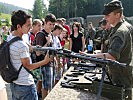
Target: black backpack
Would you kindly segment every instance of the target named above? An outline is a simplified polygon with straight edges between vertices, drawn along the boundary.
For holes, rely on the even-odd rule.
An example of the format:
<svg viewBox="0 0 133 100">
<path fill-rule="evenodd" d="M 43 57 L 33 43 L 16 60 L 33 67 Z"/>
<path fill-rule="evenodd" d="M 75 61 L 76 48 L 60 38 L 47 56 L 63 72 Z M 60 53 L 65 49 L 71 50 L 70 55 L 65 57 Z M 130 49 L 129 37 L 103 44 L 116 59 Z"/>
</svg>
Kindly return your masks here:
<svg viewBox="0 0 133 100">
<path fill-rule="evenodd" d="M 10 58 L 10 51 L 9 46 L 14 42 L 19 40 L 23 40 L 19 37 L 16 37 L 7 42 L 5 40 L 0 46 L 0 73 L 4 81 L 9 82 L 7 83 L 11 83 L 18 78 L 19 73 L 22 67 L 22 64 L 19 69 L 20 70 L 15 69 L 15 68 L 12 64 Z"/>
</svg>

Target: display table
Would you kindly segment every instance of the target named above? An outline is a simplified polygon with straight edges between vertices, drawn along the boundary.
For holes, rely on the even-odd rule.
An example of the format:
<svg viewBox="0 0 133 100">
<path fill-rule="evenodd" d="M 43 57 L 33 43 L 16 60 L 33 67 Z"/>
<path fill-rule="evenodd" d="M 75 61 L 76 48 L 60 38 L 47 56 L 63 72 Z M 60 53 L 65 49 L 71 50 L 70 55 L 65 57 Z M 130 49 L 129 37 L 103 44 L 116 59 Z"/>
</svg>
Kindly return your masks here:
<svg viewBox="0 0 133 100">
<path fill-rule="evenodd" d="M 45 99 L 46 100 L 96 100 L 96 94 L 89 93 L 89 91 L 87 90 L 88 89 L 84 90 L 73 88 L 64 88 L 60 85 L 62 80 L 64 79 L 62 77 L 61 79 L 55 86 L 48 95 Z M 81 76 L 79 79 L 80 82 L 88 82 L 88 80 L 87 80 Z M 73 67 L 70 67 L 68 71 L 65 73 L 63 77 L 67 74 L 71 72 L 70 71 L 74 69 Z M 102 98 L 99 100 L 109 100 L 106 98 L 100 97 Z"/>
</svg>

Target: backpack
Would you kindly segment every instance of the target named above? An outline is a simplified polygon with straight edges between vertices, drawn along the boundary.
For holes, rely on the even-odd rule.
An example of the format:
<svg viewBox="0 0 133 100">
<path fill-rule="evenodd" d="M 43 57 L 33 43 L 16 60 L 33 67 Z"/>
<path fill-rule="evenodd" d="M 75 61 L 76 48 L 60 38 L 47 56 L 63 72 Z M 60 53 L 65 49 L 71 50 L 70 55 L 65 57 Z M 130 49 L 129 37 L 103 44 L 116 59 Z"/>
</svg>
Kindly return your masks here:
<svg viewBox="0 0 133 100">
<path fill-rule="evenodd" d="M 14 42 L 19 40 L 23 40 L 19 37 L 16 37 L 14 38 L 7 42 L 8 41 L 4 41 L 0 46 L 0 75 L 2 76 L 3 80 L 9 83 L 11 83 L 18 78 L 19 73 L 22 67 L 22 64 L 19 69 L 20 70 L 15 69 L 15 68 L 12 64 L 10 58 L 10 50 L 9 46 Z"/>
</svg>

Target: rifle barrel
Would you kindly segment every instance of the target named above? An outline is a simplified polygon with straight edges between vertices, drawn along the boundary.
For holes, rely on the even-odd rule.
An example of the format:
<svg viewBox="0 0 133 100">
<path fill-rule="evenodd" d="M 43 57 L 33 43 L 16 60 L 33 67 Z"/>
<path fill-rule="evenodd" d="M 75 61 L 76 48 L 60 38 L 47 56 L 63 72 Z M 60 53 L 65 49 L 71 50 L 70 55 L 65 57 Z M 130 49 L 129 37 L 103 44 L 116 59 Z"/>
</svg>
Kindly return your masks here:
<svg viewBox="0 0 133 100">
<path fill-rule="evenodd" d="M 117 61 L 107 59 L 92 57 L 93 56 L 88 56 L 77 53 L 71 52 L 70 50 L 64 49 L 56 49 L 52 47 L 41 47 L 33 46 L 32 45 L 33 51 L 49 51 L 47 50 L 51 51 L 55 52 L 55 53 L 63 55 L 70 58 L 76 58 L 84 60 L 88 60 L 93 63 L 102 65 L 117 66 L 121 67 L 125 67 L 128 66 L 124 63 L 120 63 Z"/>
</svg>

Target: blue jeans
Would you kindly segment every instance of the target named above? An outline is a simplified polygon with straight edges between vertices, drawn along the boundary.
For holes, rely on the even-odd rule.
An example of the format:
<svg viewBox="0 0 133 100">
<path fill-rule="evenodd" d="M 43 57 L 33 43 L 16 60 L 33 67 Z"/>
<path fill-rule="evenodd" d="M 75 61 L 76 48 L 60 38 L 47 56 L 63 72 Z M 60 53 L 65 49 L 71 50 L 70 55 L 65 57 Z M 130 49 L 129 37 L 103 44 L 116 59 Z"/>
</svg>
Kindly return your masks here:
<svg viewBox="0 0 133 100">
<path fill-rule="evenodd" d="M 27 86 L 25 85 L 18 85 L 14 83 L 11 83 L 10 86 L 12 94 L 12 100 L 38 100 L 37 91 L 35 85 L 35 84 Z"/>
<path fill-rule="evenodd" d="M 43 78 L 42 76 L 43 82 L 43 89 L 50 89 L 51 90 L 53 86 L 53 67 L 49 67 L 45 66 L 46 67 L 42 67 L 42 74 Z"/>
</svg>

